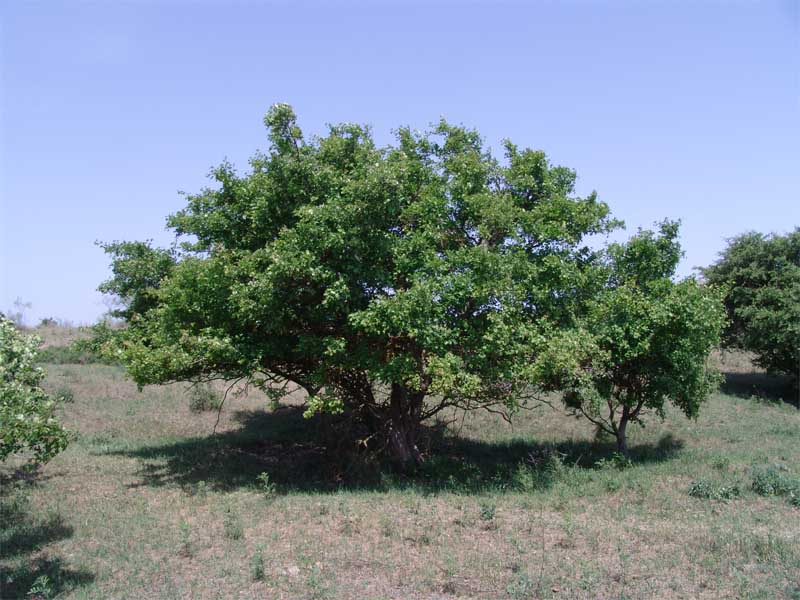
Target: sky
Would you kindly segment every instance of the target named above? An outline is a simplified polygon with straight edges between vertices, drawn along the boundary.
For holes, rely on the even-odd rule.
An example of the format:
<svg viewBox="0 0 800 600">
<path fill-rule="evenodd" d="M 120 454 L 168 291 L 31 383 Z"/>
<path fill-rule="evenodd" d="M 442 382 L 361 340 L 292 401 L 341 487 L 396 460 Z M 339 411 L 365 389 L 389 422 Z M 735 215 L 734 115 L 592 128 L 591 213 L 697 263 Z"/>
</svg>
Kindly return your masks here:
<svg viewBox="0 0 800 600">
<path fill-rule="evenodd" d="M 370 124 L 380 145 L 392 142 L 392 129 L 405 124 L 422 130 L 441 117 L 477 129 L 499 155 L 503 138 L 546 152 L 552 161 L 576 169 L 580 195 L 595 190 L 627 226 L 620 239 L 665 218 L 680 219 L 684 256 L 678 272 L 683 277 L 716 260 L 727 239 L 746 231 L 785 233 L 800 225 L 800 0 L 773 2 L 576 2 L 289 2 L 156 0 L 43 2 L 0 0 L 0 312 L 12 309 L 17 299 L 31 306 L 24 311 L 28 325 L 47 317 L 91 324 L 108 309 L 96 286 L 109 276 L 108 260 L 94 241 L 151 239 L 163 246 L 174 240 L 164 218 L 184 206 L 179 191 L 194 192 L 209 184 L 208 171 L 226 158 L 246 171 L 248 156 L 268 147 L 262 117 L 276 101 L 293 104 L 305 134 L 324 134 L 326 124 L 347 121 Z"/>
</svg>

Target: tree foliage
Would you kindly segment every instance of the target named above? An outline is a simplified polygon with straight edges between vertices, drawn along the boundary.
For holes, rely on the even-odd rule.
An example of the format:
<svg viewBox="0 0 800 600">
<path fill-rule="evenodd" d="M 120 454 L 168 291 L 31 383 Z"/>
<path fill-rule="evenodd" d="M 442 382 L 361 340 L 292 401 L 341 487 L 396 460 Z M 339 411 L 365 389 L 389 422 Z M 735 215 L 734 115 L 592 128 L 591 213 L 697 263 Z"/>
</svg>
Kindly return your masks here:
<svg viewBox="0 0 800 600">
<path fill-rule="evenodd" d="M 719 384 L 718 373 L 707 364 L 710 351 L 717 346 L 724 319 L 720 293 L 689 278 L 676 284 L 672 279 L 681 254 L 677 223 L 663 222 L 658 234 L 642 230 L 626 244 L 613 244 L 607 250 L 604 263 L 604 285 L 588 302 L 579 326 L 549 349 L 549 374 L 553 385 L 564 391 L 564 402 L 573 414 L 583 416 L 617 439 L 619 451 L 627 455 L 627 427 L 630 422 L 642 423 L 646 413 L 654 413 L 663 419 L 665 402 L 670 401 L 691 418 L 698 416 L 701 404 Z"/>
<path fill-rule="evenodd" d="M 40 385 L 45 373 L 35 363 L 36 355 L 40 340 L 34 336 L 23 336 L 10 321 L 0 314 L 0 460 L 4 460 L 13 454 L 29 451 L 36 462 L 45 462 L 65 448 L 68 441 L 67 434 L 53 414 L 58 403 L 44 392 Z"/>
<path fill-rule="evenodd" d="M 800 268 L 800 227 L 785 235 L 765 235 L 753 232 L 743 234 L 731 239 L 717 262 L 703 270 L 703 274 L 709 283 L 726 288 L 725 304 L 730 322 L 724 333 L 724 344 L 744 349 L 755 352 L 757 363 L 771 372 L 784 373 L 800 379 Z"/>
<path fill-rule="evenodd" d="M 112 257 L 113 277 L 100 288 L 121 298 L 128 327 L 114 335 L 120 343 L 114 349 L 139 385 L 172 381 L 243 378 L 274 391 L 298 386 L 309 392 L 308 412 L 344 413 L 364 424 L 372 439 L 403 465 L 420 461 L 419 424 L 447 407 L 515 411 L 542 372 L 537 357 L 574 317 L 590 287 L 592 253 L 582 245 L 584 237 L 613 227 L 607 206 L 594 195 L 575 196 L 575 171 L 551 164 L 544 153 L 504 143 L 504 162 L 494 158 L 477 132 L 442 121 L 425 133 L 398 128 L 394 146 L 376 147 L 369 128 L 349 123 L 331 126 L 324 137 L 304 138 L 289 105 L 274 105 L 265 118 L 271 149 L 250 159 L 250 171 L 242 176 L 227 162 L 212 171 L 217 185 L 187 197 L 186 207 L 167 220 L 183 243 L 171 251 L 136 242 L 113 243 L 104 247 Z"/>
</svg>

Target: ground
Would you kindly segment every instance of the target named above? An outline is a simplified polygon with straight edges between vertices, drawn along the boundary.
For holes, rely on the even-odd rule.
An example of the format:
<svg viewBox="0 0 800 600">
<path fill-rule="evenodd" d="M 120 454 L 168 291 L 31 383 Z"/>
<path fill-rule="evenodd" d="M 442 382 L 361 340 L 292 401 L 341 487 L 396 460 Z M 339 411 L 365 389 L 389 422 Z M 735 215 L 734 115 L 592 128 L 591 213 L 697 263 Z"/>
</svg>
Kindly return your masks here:
<svg viewBox="0 0 800 600">
<path fill-rule="evenodd" d="M 1 467 L 0 597 L 24 598 L 35 585 L 43 598 L 343 598 L 350 599 L 561 598 L 800 598 L 800 511 L 786 495 L 760 496 L 752 488 L 753 474 L 772 465 L 791 478 L 800 474 L 800 410 L 763 387 L 764 375 L 751 375 L 747 358 L 722 355 L 721 362 L 730 373 L 723 391 L 711 398 L 695 422 L 669 410 L 666 421 L 631 431 L 632 465 L 614 455 L 612 441 L 595 438 L 592 426 L 546 407 L 520 413 L 511 426 L 489 414 L 473 414 L 432 435 L 431 458 L 418 475 L 404 478 L 364 460 L 333 461 L 332 440 L 316 421 L 304 421 L 295 399 L 274 410 L 259 393 L 227 397 L 214 435 L 217 411 L 190 412 L 186 385 L 147 387 L 140 393 L 119 367 L 93 364 L 46 365 L 48 390 L 71 389 L 74 399 L 63 407 L 63 421 L 76 435 L 68 450 L 34 473 L 21 473 L 18 459 Z M 692 485 L 715 490 L 715 499 L 690 496 Z"/>
</svg>

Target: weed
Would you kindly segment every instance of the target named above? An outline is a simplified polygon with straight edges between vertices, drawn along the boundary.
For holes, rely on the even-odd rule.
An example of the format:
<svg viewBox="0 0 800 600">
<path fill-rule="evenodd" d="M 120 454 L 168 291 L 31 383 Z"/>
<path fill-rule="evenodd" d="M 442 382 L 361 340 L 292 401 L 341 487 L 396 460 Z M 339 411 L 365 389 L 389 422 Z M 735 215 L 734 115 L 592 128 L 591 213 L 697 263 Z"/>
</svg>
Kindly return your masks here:
<svg viewBox="0 0 800 600">
<path fill-rule="evenodd" d="M 719 455 L 715 457 L 712 462 L 712 465 L 715 470 L 722 472 L 728 472 L 730 465 L 730 459 L 726 456 Z"/>
<path fill-rule="evenodd" d="M 526 600 L 535 597 L 536 586 L 533 580 L 526 574 L 522 574 L 512 583 L 508 585 L 506 590 L 509 597 L 513 600 Z"/>
<path fill-rule="evenodd" d="M 256 477 L 259 483 L 258 486 L 265 499 L 270 502 L 275 499 L 277 492 L 277 486 L 274 481 L 271 481 L 269 474 L 266 472 L 262 472 Z"/>
<path fill-rule="evenodd" d="M 53 585 L 50 579 L 47 575 L 40 575 L 34 582 L 27 595 L 31 600 L 49 600 L 54 597 L 54 590 Z"/>
<path fill-rule="evenodd" d="M 496 515 L 496 505 L 492 503 L 488 502 L 482 502 L 480 505 L 480 510 L 479 514 L 482 521 L 487 522 L 493 521 Z"/>
<path fill-rule="evenodd" d="M 181 542 L 178 551 L 178 555 L 185 558 L 190 558 L 193 554 L 190 537 L 191 531 L 189 524 L 185 521 L 181 521 L 179 525 L 180 529 L 180 536 Z"/>
<path fill-rule="evenodd" d="M 380 531 L 383 537 L 389 538 L 393 537 L 395 533 L 395 529 L 393 521 L 386 515 L 382 515 L 380 519 Z"/>
<path fill-rule="evenodd" d="M 66 386 L 60 386 L 55 393 L 55 397 L 62 402 L 67 403 L 74 403 L 74 391 L 70 387 Z"/>
<path fill-rule="evenodd" d="M 737 498 L 742 494 L 738 484 L 726 485 L 719 484 L 705 479 L 699 479 L 691 482 L 688 492 L 690 496 L 702 499 L 721 500 L 723 501 Z"/>
<path fill-rule="evenodd" d="M 242 538 L 244 534 L 243 526 L 239 515 L 232 506 L 226 506 L 224 510 L 223 524 L 225 537 L 231 540 L 238 540 Z"/>
<path fill-rule="evenodd" d="M 340 527 L 340 532 L 345 535 L 350 536 L 356 534 L 359 530 L 359 524 L 357 519 L 349 514 L 345 514 L 342 519 Z"/>
<path fill-rule="evenodd" d="M 265 570 L 263 552 L 264 549 L 262 545 L 257 545 L 251 560 L 251 574 L 254 581 L 263 581 L 265 578 Z"/>
<path fill-rule="evenodd" d="M 612 469 L 623 470 L 632 467 L 633 465 L 632 461 L 624 455 L 618 452 L 614 452 L 609 458 L 602 458 L 595 462 L 595 466 L 600 469 Z"/>
<path fill-rule="evenodd" d="M 313 599 L 319 599 L 333 596 L 333 591 L 323 574 L 321 568 L 317 565 L 313 565 L 311 568 L 308 576 L 306 582 L 309 589 L 309 597 Z"/>
</svg>

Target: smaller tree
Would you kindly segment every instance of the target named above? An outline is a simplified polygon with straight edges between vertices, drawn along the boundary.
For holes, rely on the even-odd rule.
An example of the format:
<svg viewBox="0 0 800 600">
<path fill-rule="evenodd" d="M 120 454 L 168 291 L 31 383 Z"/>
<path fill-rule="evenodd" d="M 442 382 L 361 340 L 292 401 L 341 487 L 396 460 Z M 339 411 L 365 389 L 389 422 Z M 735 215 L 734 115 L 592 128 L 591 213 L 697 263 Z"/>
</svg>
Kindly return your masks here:
<svg viewBox="0 0 800 600">
<path fill-rule="evenodd" d="M 691 418 L 697 417 L 702 402 L 719 386 L 719 374 L 707 364 L 710 351 L 718 344 L 724 316 L 720 293 L 689 278 L 676 284 L 672 279 L 682 251 L 677 240 L 678 223 L 664 221 L 659 232 L 641 231 L 626 244 L 611 244 L 601 269 L 603 286 L 585 308 L 580 327 L 559 339 L 540 362 L 548 380 L 563 391 L 564 404 L 575 415 L 587 418 L 601 430 L 615 436 L 620 453 L 628 456 L 627 431 L 630 422 L 642 424 L 646 414 L 653 413 L 663 419 L 665 403 L 669 400 Z"/>
<path fill-rule="evenodd" d="M 35 462 L 45 462 L 64 449 L 68 441 L 68 435 L 53 414 L 58 402 L 48 396 L 40 386 L 45 373 L 34 364 L 40 340 L 35 336 L 22 336 L 10 320 L 0 314 L 0 460 L 4 460 L 10 455 L 25 451 L 31 451 Z"/>
<path fill-rule="evenodd" d="M 725 289 L 725 306 L 730 320 L 722 338 L 725 345 L 752 351 L 756 356 L 755 363 L 771 372 L 791 375 L 800 386 L 800 227 L 785 236 L 774 235 L 768 236 L 752 231 L 731 239 L 718 262 L 702 270 L 706 280 Z"/>
</svg>

